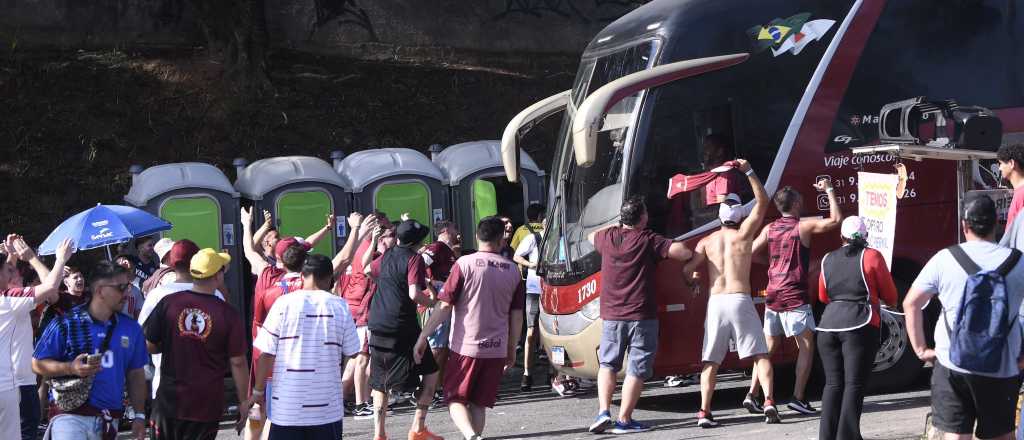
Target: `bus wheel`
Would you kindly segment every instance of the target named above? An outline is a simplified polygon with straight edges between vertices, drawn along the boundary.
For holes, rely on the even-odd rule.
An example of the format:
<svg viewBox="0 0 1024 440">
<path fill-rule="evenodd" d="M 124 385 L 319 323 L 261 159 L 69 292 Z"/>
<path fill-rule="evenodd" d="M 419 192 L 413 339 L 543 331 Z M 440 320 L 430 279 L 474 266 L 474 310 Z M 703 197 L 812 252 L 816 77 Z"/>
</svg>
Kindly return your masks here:
<svg viewBox="0 0 1024 440">
<path fill-rule="evenodd" d="M 914 352 L 908 339 L 904 317 L 883 311 L 881 317 L 880 345 L 876 358 L 869 387 L 872 392 L 907 389 L 918 377 L 923 365 Z"/>
</svg>

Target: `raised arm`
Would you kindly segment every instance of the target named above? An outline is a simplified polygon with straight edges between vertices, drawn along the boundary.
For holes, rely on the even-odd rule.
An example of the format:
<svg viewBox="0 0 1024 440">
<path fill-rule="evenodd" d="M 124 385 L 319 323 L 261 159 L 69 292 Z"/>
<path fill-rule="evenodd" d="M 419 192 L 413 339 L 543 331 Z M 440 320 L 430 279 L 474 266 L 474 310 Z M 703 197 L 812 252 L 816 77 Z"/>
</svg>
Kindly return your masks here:
<svg viewBox="0 0 1024 440">
<path fill-rule="evenodd" d="M 365 218 L 358 212 L 353 212 L 348 216 L 349 233 L 346 242 L 342 248 L 332 261 L 334 273 L 338 274 L 351 264 L 354 254 L 358 248 L 359 238 L 364 223 L 370 223 L 370 217 Z"/>
<path fill-rule="evenodd" d="M 361 263 L 364 273 L 368 276 L 372 276 L 371 265 L 375 253 L 380 239 L 384 231 L 380 226 L 376 226 L 372 234 L 370 244 L 364 253 L 358 258 L 361 258 Z"/>
<path fill-rule="evenodd" d="M 20 259 L 30 262 L 42 281 L 35 289 L 35 304 L 55 302 L 58 297 L 59 287 L 63 279 L 64 267 L 73 252 L 73 245 L 69 238 L 60 243 L 56 252 L 56 260 L 52 269 L 46 269 L 32 249 L 19 237 L 14 242 L 14 247 Z"/>
<path fill-rule="evenodd" d="M 829 217 L 821 219 L 809 219 L 800 221 L 800 231 L 803 239 L 804 235 L 825 233 L 835 229 L 841 224 L 842 218 L 842 213 L 837 201 L 830 179 L 824 178 L 815 184 L 816 189 L 826 192 L 829 202 Z"/>
<path fill-rule="evenodd" d="M 332 234 L 335 224 L 335 218 L 333 214 L 328 214 L 326 220 L 325 225 L 319 230 L 306 238 L 306 242 L 311 246 L 316 246 L 316 244 L 331 232 Z"/>
<path fill-rule="evenodd" d="M 756 234 L 761 228 L 763 221 L 768 209 L 770 200 L 768 195 L 759 178 L 757 177 L 748 161 L 744 159 L 737 159 L 740 171 L 744 172 L 747 176 L 755 197 L 755 204 L 751 213 L 740 225 L 739 232 L 742 239 L 753 240 Z"/>
<path fill-rule="evenodd" d="M 241 208 L 240 219 L 242 224 L 243 232 L 241 239 L 242 241 L 244 254 L 251 267 L 251 274 L 258 275 L 264 271 L 268 264 L 261 254 L 256 251 L 253 244 L 252 223 L 252 208 Z"/>
<path fill-rule="evenodd" d="M 261 225 L 255 232 L 252 239 L 252 243 L 261 243 L 266 235 L 272 228 L 273 225 L 271 212 L 267 210 L 263 210 L 263 215 L 264 221 Z M 263 255 L 263 250 L 261 246 L 256 246 L 255 250 L 258 254 Z"/>
</svg>

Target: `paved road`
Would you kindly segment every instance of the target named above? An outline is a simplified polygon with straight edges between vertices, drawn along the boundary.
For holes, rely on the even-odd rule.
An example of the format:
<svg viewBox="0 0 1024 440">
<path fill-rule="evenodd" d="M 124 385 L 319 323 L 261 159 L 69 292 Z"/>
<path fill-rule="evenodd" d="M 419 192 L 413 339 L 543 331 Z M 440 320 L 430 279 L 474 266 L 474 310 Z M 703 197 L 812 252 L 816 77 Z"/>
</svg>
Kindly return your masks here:
<svg viewBox="0 0 1024 440">
<path fill-rule="evenodd" d="M 802 416 L 787 410 L 783 412 L 783 425 L 765 425 L 762 418 L 748 413 L 739 407 L 748 381 L 738 374 L 723 375 L 714 409 L 716 417 L 724 426 L 705 431 L 695 427 L 695 413 L 699 400 L 698 387 L 665 388 L 658 382 L 651 382 L 640 401 L 635 417 L 655 428 L 652 432 L 631 437 L 647 439 L 671 439 L 690 438 L 713 439 L 736 439 L 740 433 L 746 438 L 816 439 L 819 419 L 815 416 Z M 519 393 L 510 377 L 504 384 L 497 407 L 489 412 L 486 434 L 488 439 L 605 439 L 619 436 L 607 435 L 595 436 L 587 433 L 585 426 L 590 423 L 596 411 L 596 392 L 591 392 L 574 398 L 560 398 L 545 387 L 529 393 Z M 918 387 L 913 391 L 872 396 L 867 399 L 862 424 L 864 437 L 870 439 L 918 439 L 924 431 L 925 417 L 929 410 L 930 395 L 926 388 Z M 450 440 L 461 439 L 444 409 L 434 409 L 428 417 L 428 424 L 434 432 Z M 387 420 L 391 439 L 404 439 L 411 419 L 411 409 L 399 410 Z M 345 418 L 345 438 L 372 439 L 372 422 Z M 236 439 L 234 432 L 225 425 L 217 439 Z M 820 401 L 814 401 L 814 407 L 820 407 Z"/>
</svg>

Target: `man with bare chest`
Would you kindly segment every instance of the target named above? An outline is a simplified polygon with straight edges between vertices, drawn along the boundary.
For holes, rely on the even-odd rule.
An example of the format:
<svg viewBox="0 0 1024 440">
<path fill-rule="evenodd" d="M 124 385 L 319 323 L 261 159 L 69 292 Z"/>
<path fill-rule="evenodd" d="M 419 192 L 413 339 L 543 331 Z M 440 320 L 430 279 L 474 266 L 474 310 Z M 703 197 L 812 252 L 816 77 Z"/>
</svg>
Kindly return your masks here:
<svg viewBox="0 0 1024 440">
<path fill-rule="evenodd" d="M 728 194 L 718 209 L 723 228 L 701 240 L 696 247 L 693 257 L 683 270 L 697 279 L 695 271 L 706 259 L 710 286 L 702 354 L 703 369 L 701 375 L 701 408 L 697 415 L 699 427 L 708 428 L 717 426 L 710 410 L 718 369 L 729 349 L 730 340 L 734 341 L 740 359 L 755 358 L 754 369 L 762 386 L 765 398 L 764 409 L 767 423 L 780 423 L 778 411 L 773 402 L 773 374 L 760 318 L 755 310 L 751 296 L 750 276 L 752 245 L 760 230 L 769 204 L 769 198 L 761 182 L 746 160 L 737 160 L 740 170 L 746 174 L 754 193 L 756 203 L 750 211 L 744 207 L 736 194 Z M 700 290 L 694 289 L 696 295 Z"/>
</svg>

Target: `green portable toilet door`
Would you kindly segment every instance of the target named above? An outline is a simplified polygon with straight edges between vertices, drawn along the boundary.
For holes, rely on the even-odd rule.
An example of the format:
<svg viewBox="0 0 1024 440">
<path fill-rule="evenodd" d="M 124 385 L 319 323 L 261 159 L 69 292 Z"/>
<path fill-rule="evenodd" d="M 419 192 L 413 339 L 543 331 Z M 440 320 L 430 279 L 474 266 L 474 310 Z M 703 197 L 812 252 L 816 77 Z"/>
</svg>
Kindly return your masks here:
<svg viewBox="0 0 1024 440">
<path fill-rule="evenodd" d="M 327 193 L 317 190 L 309 190 L 283 193 L 277 200 L 275 209 L 279 233 L 281 237 L 295 236 L 303 239 L 322 229 L 326 223 L 328 215 L 332 215 L 333 211 L 332 200 Z M 312 252 L 330 257 L 334 257 L 334 231 L 330 231 L 313 247 Z"/>
<path fill-rule="evenodd" d="M 409 213 L 411 218 L 432 229 L 432 220 L 430 208 L 430 193 L 425 184 L 418 182 L 403 182 L 401 183 L 386 183 L 379 186 L 375 194 L 374 207 L 387 215 L 388 219 L 397 224 L 400 220 L 401 213 Z M 424 242 L 432 241 L 429 234 Z"/>
<path fill-rule="evenodd" d="M 497 215 L 498 209 L 497 202 L 497 195 L 495 186 L 492 182 L 482 179 L 476 179 L 473 183 L 473 189 L 472 193 L 473 197 L 473 231 L 482 218 Z"/>
<path fill-rule="evenodd" d="M 178 197 L 167 199 L 159 208 L 159 216 L 173 225 L 172 229 L 163 233 L 163 237 L 168 237 L 174 240 L 189 239 L 196 243 L 199 248 L 210 248 L 220 250 L 221 223 L 219 202 L 209 197 L 203 196 L 192 196 L 190 197 Z"/>
</svg>

